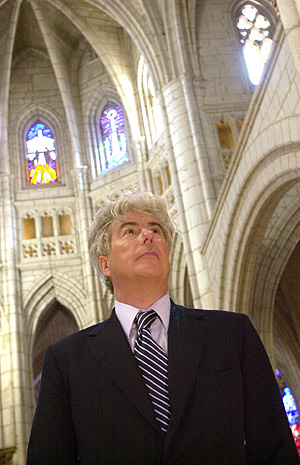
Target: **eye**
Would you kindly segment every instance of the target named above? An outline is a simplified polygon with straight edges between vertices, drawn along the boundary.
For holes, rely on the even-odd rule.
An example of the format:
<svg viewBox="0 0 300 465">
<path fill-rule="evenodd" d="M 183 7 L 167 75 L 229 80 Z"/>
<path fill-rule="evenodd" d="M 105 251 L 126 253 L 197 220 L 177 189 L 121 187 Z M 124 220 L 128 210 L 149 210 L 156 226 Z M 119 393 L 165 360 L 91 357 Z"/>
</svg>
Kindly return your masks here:
<svg viewBox="0 0 300 465">
<path fill-rule="evenodd" d="M 129 228 L 125 230 L 124 233 L 126 235 L 130 235 L 135 233 L 135 230 L 133 228 Z"/>
<path fill-rule="evenodd" d="M 161 234 L 161 232 L 160 228 L 154 228 L 153 227 L 152 232 L 156 234 Z"/>
</svg>

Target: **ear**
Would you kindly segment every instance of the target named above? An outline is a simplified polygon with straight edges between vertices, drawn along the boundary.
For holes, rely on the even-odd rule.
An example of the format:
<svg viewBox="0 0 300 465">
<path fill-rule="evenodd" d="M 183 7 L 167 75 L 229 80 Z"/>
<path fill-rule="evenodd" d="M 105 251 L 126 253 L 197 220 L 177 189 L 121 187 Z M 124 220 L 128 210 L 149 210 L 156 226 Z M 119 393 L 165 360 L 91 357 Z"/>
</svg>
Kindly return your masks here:
<svg viewBox="0 0 300 465">
<path fill-rule="evenodd" d="M 108 264 L 108 257 L 106 256 L 100 256 L 99 259 L 99 265 L 102 271 L 106 276 L 111 277 L 111 273 Z"/>
</svg>

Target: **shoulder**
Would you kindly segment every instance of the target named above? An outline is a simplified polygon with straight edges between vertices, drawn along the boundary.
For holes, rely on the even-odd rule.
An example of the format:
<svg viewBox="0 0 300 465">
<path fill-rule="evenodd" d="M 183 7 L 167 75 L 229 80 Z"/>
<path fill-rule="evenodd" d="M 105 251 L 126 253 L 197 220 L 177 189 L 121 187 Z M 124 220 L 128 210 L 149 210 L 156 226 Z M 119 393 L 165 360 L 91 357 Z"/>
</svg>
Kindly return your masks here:
<svg viewBox="0 0 300 465">
<path fill-rule="evenodd" d="M 245 314 L 227 311 L 225 310 L 213 310 L 185 307 L 172 302 L 171 307 L 170 321 L 174 324 L 179 327 L 183 325 L 194 325 L 196 321 L 202 321 L 206 327 L 211 329 L 213 331 L 219 331 L 223 332 L 230 329 L 231 333 L 235 331 L 241 333 L 245 331 L 256 332 L 252 323 L 248 316 Z"/>
<path fill-rule="evenodd" d="M 50 348 L 54 353 L 62 351 L 67 351 L 68 349 L 72 350 L 76 347 L 80 347 L 83 343 L 84 344 L 89 337 L 94 335 L 101 331 L 109 322 L 112 316 L 102 322 L 96 324 L 85 328 L 69 335 L 60 340 L 53 343 Z"/>
<path fill-rule="evenodd" d="M 175 317 L 183 318 L 192 317 L 198 319 L 204 319 L 214 321 L 239 322 L 243 323 L 244 322 L 250 321 L 248 316 L 245 314 L 228 311 L 224 310 L 202 309 L 187 307 L 179 305 L 171 301 L 171 313 Z"/>
</svg>

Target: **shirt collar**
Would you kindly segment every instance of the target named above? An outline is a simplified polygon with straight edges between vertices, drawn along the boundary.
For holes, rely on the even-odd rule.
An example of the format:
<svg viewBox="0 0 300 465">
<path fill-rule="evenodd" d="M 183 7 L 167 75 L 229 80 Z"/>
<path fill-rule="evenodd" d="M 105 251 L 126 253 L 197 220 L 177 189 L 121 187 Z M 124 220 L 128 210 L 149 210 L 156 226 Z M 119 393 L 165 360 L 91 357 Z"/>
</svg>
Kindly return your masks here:
<svg viewBox="0 0 300 465">
<path fill-rule="evenodd" d="M 156 311 L 160 318 L 167 333 L 168 330 L 171 304 L 169 294 L 167 293 L 162 297 L 155 302 L 155 303 L 145 310 L 140 309 L 127 304 L 122 303 L 115 300 L 115 311 L 118 318 L 120 322 L 127 337 L 129 337 L 130 331 L 132 327 L 136 314 L 140 311 L 146 311 L 152 309 Z"/>
</svg>

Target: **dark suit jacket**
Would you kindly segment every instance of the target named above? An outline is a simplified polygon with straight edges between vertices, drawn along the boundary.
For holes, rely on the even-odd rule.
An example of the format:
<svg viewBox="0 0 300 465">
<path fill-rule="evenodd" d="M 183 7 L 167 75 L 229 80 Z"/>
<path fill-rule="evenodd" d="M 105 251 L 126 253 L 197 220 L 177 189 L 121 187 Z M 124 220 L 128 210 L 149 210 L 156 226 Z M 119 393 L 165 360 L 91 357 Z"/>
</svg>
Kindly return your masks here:
<svg viewBox="0 0 300 465">
<path fill-rule="evenodd" d="M 101 465 L 194 465 L 237 465 L 250 464 L 295 465 L 300 463 L 288 425 L 275 378 L 261 342 L 247 316 L 229 312 L 189 309 L 172 304 L 168 337 L 169 369 L 169 385 L 172 414 L 168 431 L 165 438 L 155 418 L 151 402 L 138 367 L 122 328 L 114 312 L 108 320 L 72 335 L 48 348 L 45 357 L 41 388 L 29 445 L 27 465 Z"/>
</svg>

